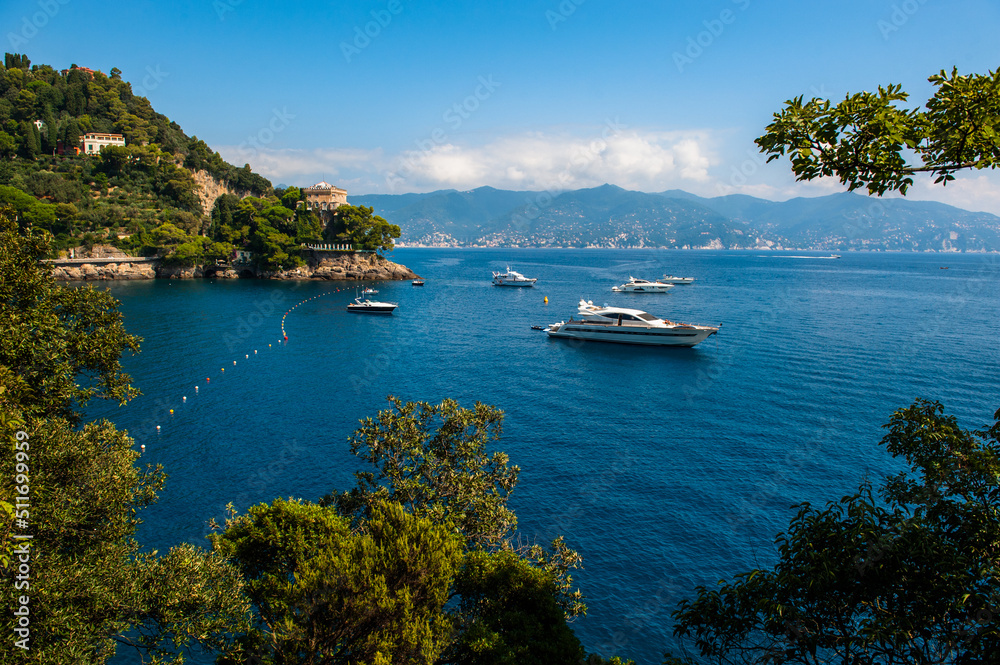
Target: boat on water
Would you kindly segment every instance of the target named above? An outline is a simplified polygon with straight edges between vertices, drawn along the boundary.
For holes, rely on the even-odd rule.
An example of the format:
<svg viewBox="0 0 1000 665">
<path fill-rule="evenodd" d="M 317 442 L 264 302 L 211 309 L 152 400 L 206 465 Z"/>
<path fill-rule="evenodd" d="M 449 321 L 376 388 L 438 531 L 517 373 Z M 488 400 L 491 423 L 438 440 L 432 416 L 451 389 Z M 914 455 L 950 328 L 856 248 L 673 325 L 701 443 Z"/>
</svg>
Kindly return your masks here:
<svg viewBox="0 0 1000 665">
<path fill-rule="evenodd" d="M 528 278 L 507 266 L 506 273 L 493 272 L 493 284 L 499 286 L 533 287 L 538 278 Z"/>
<path fill-rule="evenodd" d="M 551 337 L 654 346 L 669 346 L 692 347 L 718 332 L 718 327 L 681 323 L 659 318 L 641 310 L 604 306 L 595 306 L 592 302 L 581 299 L 578 308 L 579 319 L 551 324 L 544 331 Z"/>
<path fill-rule="evenodd" d="M 657 280 L 658 282 L 672 284 L 691 284 L 696 279 L 692 277 L 679 277 L 671 275 L 664 275 L 661 279 Z"/>
<path fill-rule="evenodd" d="M 399 306 L 396 303 L 373 301 L 357 297 L 354 302 L 347 305 L 347 310 L 351 312 L 381 314 L 392 314 L 394 310 Z"/>
<path fill-rule="evenodd" d="M 362 294 L 364 295 L 377 294 L 379 290 L 369 287 L 362 289 Z"/>
<path fill-rule="evenodd" d="M 425 283 L 423 279 L 418 278 L 413 280 L 412 280 L 411 284 L 414 286 L 424 286 Z"/>
<path fill-rule="evenodd" d="M 612 287 L 612 291 L 616 292 L 639 293 L 664 293 L 673 288 L 673 284 L 666 283 L 658 281 L 652 282 L 647 280 L 639 279 L 630 276 L 628 282 L 619 286 Z"/>
</svg>

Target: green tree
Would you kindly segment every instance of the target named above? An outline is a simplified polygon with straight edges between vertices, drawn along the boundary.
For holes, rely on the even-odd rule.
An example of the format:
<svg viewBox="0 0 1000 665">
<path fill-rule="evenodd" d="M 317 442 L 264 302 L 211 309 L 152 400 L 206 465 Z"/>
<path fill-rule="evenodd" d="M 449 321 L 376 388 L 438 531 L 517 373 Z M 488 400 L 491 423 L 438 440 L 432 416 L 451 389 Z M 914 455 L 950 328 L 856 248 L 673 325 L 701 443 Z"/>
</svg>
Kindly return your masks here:
<svg viewBox="0 0 1000 665">
<path fill-rule="evenodd" d="M 10 399 L 29 417 L 62 417 L 76 424 L 80 419 L 78 412 L 93 397 L 109 398 L 123 403 L 138 394 L 121 368 L 120 356 L 125 351 L 138 352 L 140 339 L 126 332 L 115 300 L 106 292 L 88 287 L 73 289 L 57 285 L 46 268 L 38 264 L 38 258 L 46 254 L 49 241 L 44 232 L 20 232 L 14 223 L 0 215 L 0 334 L 0 380 L 7 388 Z"/>
<path fill-rule="evenodd" d="M 336 504 L 344 514 L 358 514 L 376 503 L 387 501 L 398 502 L 416 514 L 429 517 L 437 522 L 453 521 L 470 543 L 482 546 L 497 546 L 507 538 L 517 526 L 516 514 L 506 506 L 508 499 L 517 482 L 519 467 L 508 465 L 508 455 L 499 451 L 489 454 L 486 446 L 498 439 L 502 429 L 503 412 L 494 407 L 477 402 L 472 409 L 463 409 L 453 400 L 447 399 L 437 406 L 422 402 L 404 402 L 389 396 L 390 409 L 380 411 L 376 418 L 367 417 L 349 440 L 351 451 L 377 470 L 356 473 L 357 486 L 349 492 L 329 494 L 323 501 Z"/>
<path fill-rule="evenodd" d="M 324 233 L 325 238 L 331 242 L 347 242 L 367 250 L 390 251 L 394 248 L 393 239 L 400 237 L 401 232 L 399 226 L 388 223 L 383 217 L 373 215 L 373 207 L 342 205 L 336 208 Z"/>
<path fill-rule="evenodd" d="M 218 661 L 223 665 L 242 663 L 295 663 L 323 665 L 366 663 L 374 665 L 433 663 L 452 637 L 451 622 L 443 611 L 462 552 L 461 539 L 447 526 L 408 514 L 400 505 L 389 503 L 373 505 L 371 515 L 357 531 L 332 509 L 305 502 L 277 499 L 272 504 L 253 506 L 247 514 L 228 520 L 224 533 L 212 537 L 216 550 L 231 558 L 241 569 L 256 616 L 252 629 L 238 636 L 235 645 Z"/>
<path fill-rule="evenodd" d="M 806 102 L 802 96 L 788 101 L 756 143 L 771 161 L 787 154 L 791 160 L 791 167 L 798 180 L 811 180 L 824 176 L 835 176 L 852 191 L 865 186 L 869 193 L 881 195 L 888 191 L 906 192 L 913 182 L 913 175 L 927 173 L 936 177 L 935 182 L 948 184 L 960 170 L 994 168 L 1000 163 L 1000 70 L 983 75 L 959 75 L 954 68 L 950 74 L 944 71 L 928 79 L 938 89 L 922 110 L 902 108 L 896 105 L 909 99 L 898 84 L 879 88 L 877 93 L 864 92 L 850 95 L 837 104 L 816 97 Z"/>
<path fill-rule="evenodd" d="M 491 554 L 481 551 L 467 553 L 453 590 L 461 600 L 455 617 L 459 633 L 443 661 L 457 665 L 517 665 L 530 662 L 557 665 L 576 665 L 582 661 L 584 650 L 568 625 L 557 599 L 559 592 L 554 576 L 534 566 L 509 550 Z"/>
<path fill-rule="evenodd" d="M 46 233 L 17 226 L 0 214 L 0 430 L 5 436 L 0 451 L 0 465 L 9 470 L 25 464 L 31 509 L 21 517 L 29 522 L 30 585 L 16 590 L 14 584 L 2 585 L 0 600 L 9 609 L 21 606 L 20 596 L 29 597 L 30 637 L 20 662 L 46 664 L 107 662 L 123 644 L 163 663 L 197 642 L 216 649 L 245 622 L 248 607 L 241 595 L 241 578 L 223 557 L 186 545 L 162 555 L 142 551 L 134 536 L 140 509 L 154 501 L 164 479 L 161 468 L 138 468 L 134 442 L 108 422 L 90 423 L 80 428 L 80 408 L 96 395 L 124 402 L 137 393 L 119 365 L 122 352 L 138 350 L 138 338 L 125 333 L 116 302 L 106 292 L 58 285 L 37 259 L 49 250 Z M 0 483 L 0 506 L 13 503 L 13 483 Z M 8 639 L 15 634 L 12 611 L 0 620 Z M 18 445 L 7 435 L 16 428 Z M 15 648 L 8 642 L 5 654 Z"/>
<path fill-rule="evenodd" d="M 417 515 L 429 517 L 437 523 L 451 522 L 461 531 L 470 548 L 494 551 L 515 551 L 511 540 L 517 525 L 516 515 L 506 504 L 517 482 L 519 467 L 508 465 L 509 457 L 503 452 L 488 453 L 487 446 L 499 438 L 502 428 L 503 411 L 477 402 L 472 409 L 461 408 L 455 400 L 447 399 L 436 405 L 420 402 L 404 402 L 390 395 L 390 409 L 380 411 L 376 418 L 366 418 L 350 440 L 351 451 L 376 469 L 356 473 L 357 485 L 346 493 L 335 491 L 321 499 L 321 503 L 335 505 L 341 514 L 363 519 L 375 504 L 386 501 L 399 502 Z M 573 587 L 572 569 L 579 567 L 582 558 L 558 536 L 547 549 L 538 544 L 516 548 L 517 554 L 553 578 L 557 589 L 556 598 L 568 619 L 586 613 L 581 592 Z"/>
<path fill-rule="evenodd" d="M 1000 409 L 991 428 L 973 432 L 962 430 L 953 417 L 944 416 L 941 404 L 919 400 L 894 414 L 882 443 L 891 454 L 904 460 L 909 470 L 884 480 L 879 501 L 866 483 L 857 493 L 819 510 L 803 503 L 784 534 L 777 537 L 779 561 L 771 570 L 754 570 L 714 589 L 698 587 L 696 599 L 682 602 L 675 614 L 677 635 L 693 638 L 699 653 L 711 663 L 833 663 L 854 664 L 952 663 L 957 665 L 994 662 L 1000 651 L 1000 469 Z"/>
</svg>

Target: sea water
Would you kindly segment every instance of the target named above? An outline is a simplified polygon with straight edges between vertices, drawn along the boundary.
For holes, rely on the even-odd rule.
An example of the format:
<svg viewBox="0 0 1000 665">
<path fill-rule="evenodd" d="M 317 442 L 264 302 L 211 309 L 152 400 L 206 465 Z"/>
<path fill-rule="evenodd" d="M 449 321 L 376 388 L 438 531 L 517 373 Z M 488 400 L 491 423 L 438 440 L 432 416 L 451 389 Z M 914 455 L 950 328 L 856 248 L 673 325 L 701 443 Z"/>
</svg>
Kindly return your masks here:
<svg viewBox="0 0 1000 665">
<path fill-rule="evenodd" d="M 281 496 L 315 500 L 333 489 L 349 489 L 360 466 L 346 442 L 360 421 L 386 407 L 386 395 L 435 403 L 450 397 L 469 407 L 479 400 L 506 412 L 502 439 L 494 445 L 522 470 L 512 499 L 523 542 L 547 543 L 560 534 L 583 555 L 584 568 L 575 574 L 589 611 L 572 626 L 589 651 L 632 657 L 642 665 L 660 663 L 664 650 L 675 649 L 670 612 L 695 588 L 774 561 L 773 535 L 785 528 L 797 502 L 825 503 L 901 467 L 878 444 L 891 413 L 920 397 L 938 400 L 969 429 L 988 424 L 1000 403 L 1000 259 L 995 255 L 848 253 L 838 260 L 807 252 L 624 250 L 397 249 L 391 257 L 424 277 L 426 286 L 392 283 L 173 280 L 104 284 L 121 301 L 128 331 L 144 337 L 141 354 L 123 362 L 143 394 L 125 407 L 95 404 L 90 415 L 110 417 L 146 448 L 141 462 L 162 464 L 169 477 L 158 504 L 144 510 L 138 537 L 145 548 L 164 550 L 183 541 L 205 545 L 209 519 L 223 520 L 227 502 L 240 509 Z M 569 319 L 581 299 L 645 310 L 670 320 L 721 326 L 719 333 L 694 348 L 654 348 L 552 339 L 530 327 Z M 697 278 L 664 294 L 615 294 L 609 289 L 634 277 L 653 280 L 666 273 Z M 378 288 L 375 298 L 400 304 L 391 317 L 347 312 L 358 285 Z M 539 280 L 534 288 L 494 287 L 490 272 L 509 267 Z M 139 662 L 124 650 L 115 663 Z"/>
</svg>

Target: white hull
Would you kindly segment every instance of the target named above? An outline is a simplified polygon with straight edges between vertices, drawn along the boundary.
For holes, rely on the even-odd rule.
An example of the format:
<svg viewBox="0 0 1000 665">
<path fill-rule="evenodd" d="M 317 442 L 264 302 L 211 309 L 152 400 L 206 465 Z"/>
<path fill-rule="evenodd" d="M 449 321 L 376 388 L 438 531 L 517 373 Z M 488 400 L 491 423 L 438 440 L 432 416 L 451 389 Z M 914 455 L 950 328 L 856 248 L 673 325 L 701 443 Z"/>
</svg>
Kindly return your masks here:
<svg viewBox="0 0 1000 665">
<path fill-rule="evenodd" d="M 493 284 L 499 286 L 530 287 L 534 286 L 538 278 L 528 278 L 516 271 L 511 270 L 508 265 L 506 273 L 493 272 Z"/>
<path fill-rule="evenodd" d="M 675 284 L 690 284 L 694 282 L 694 278 L 690 277 L 677 277 L 666 275 L 658 281 L 662 283 Z"/>
<path fill-rule="evenodd" d="M 536 279 L 531 279 L 527 280 L 512 281 L 504 280 L 495 280 L 494 285 L 498 286 L 521 287 L 532 287 L 535 285 Z"/>
<path fill-rule="evenodd" d="M 549 337 L 650 346 L 664 346 L 691 347 L 703 341 L 716 332 L 715 328 L 709 329 L 699 327 L 668 330 L 635 326 L 617 326 L 576 322 L 550 326 L 546 331 Z"/>
<path fill-rule="evenodd" d="M 657 317 L 641 310 L 606 306 L 594 306 L 591 301 L 580 300 L 578 311 L 582 319 L 550 324 L 544 331 L 551 337 L 650 346 L 692 347 L 718 332 L 717 327 L 678 323 Z"/>
<path fill-rule="evenodd" d="M 629 293 L 666 293 L 674 285 L 668 284 L 652 284 L 636 285 L 626 284 L 619 287 L 613 287 L 611 291 Z"/>
</svg>

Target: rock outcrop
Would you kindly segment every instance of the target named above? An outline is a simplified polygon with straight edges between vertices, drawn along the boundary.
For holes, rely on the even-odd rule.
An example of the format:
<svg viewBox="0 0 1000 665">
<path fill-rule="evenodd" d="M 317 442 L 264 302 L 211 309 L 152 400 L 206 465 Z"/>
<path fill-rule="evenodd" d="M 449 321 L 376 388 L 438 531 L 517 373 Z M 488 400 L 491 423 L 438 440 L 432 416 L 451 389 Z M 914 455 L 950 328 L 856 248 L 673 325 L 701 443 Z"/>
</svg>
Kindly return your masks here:
<svg viewBox="0 0 1000 665">
<path fill-rule="evenodd" d="M 132 257 L 124 257 L 121 262 L 60 264 L 54 264 L 52 272 L 54 279 L 62 281 L 118 280 L 133 280 L 152 279 L 157 277 L 156 265 L 152 263 L 134 263 L 126 261 Z"/>
<path fill-rule="evenodd" d="M 241 268 L 209 266 L 180 266 L 162 265 L 158 260 L 142 259 L 125 255 L 115 248 L 96 246 L 89 252 L 95 255 L 70 259 L 61 259 L 49 262 L 53 267 L 53 275 L 57 280 L 70 281 L 155 279 L 195 279 L 199 278 L 230 279 L 249 277 L 268 279 L 296 280 L 383 281 L 414 279 L 418 276 L 405 266 L 394 263 L 375 253 L 352 253 L 320 258 L 314 257 L 303 267 L 272 273 L 260 272 L 250 268 Z"/>
<path fill-rule="evenodd" d="M 355 281 L 362 280 L 412 280 L 418 276 L 405 266 L 391 262 L 376 253 L 345 254 L 314 260 L 306 267 L 288 271 L 278 278 L 287 279 L 297 279 L 310 278 L 314 279 Z"/>
</svg>

